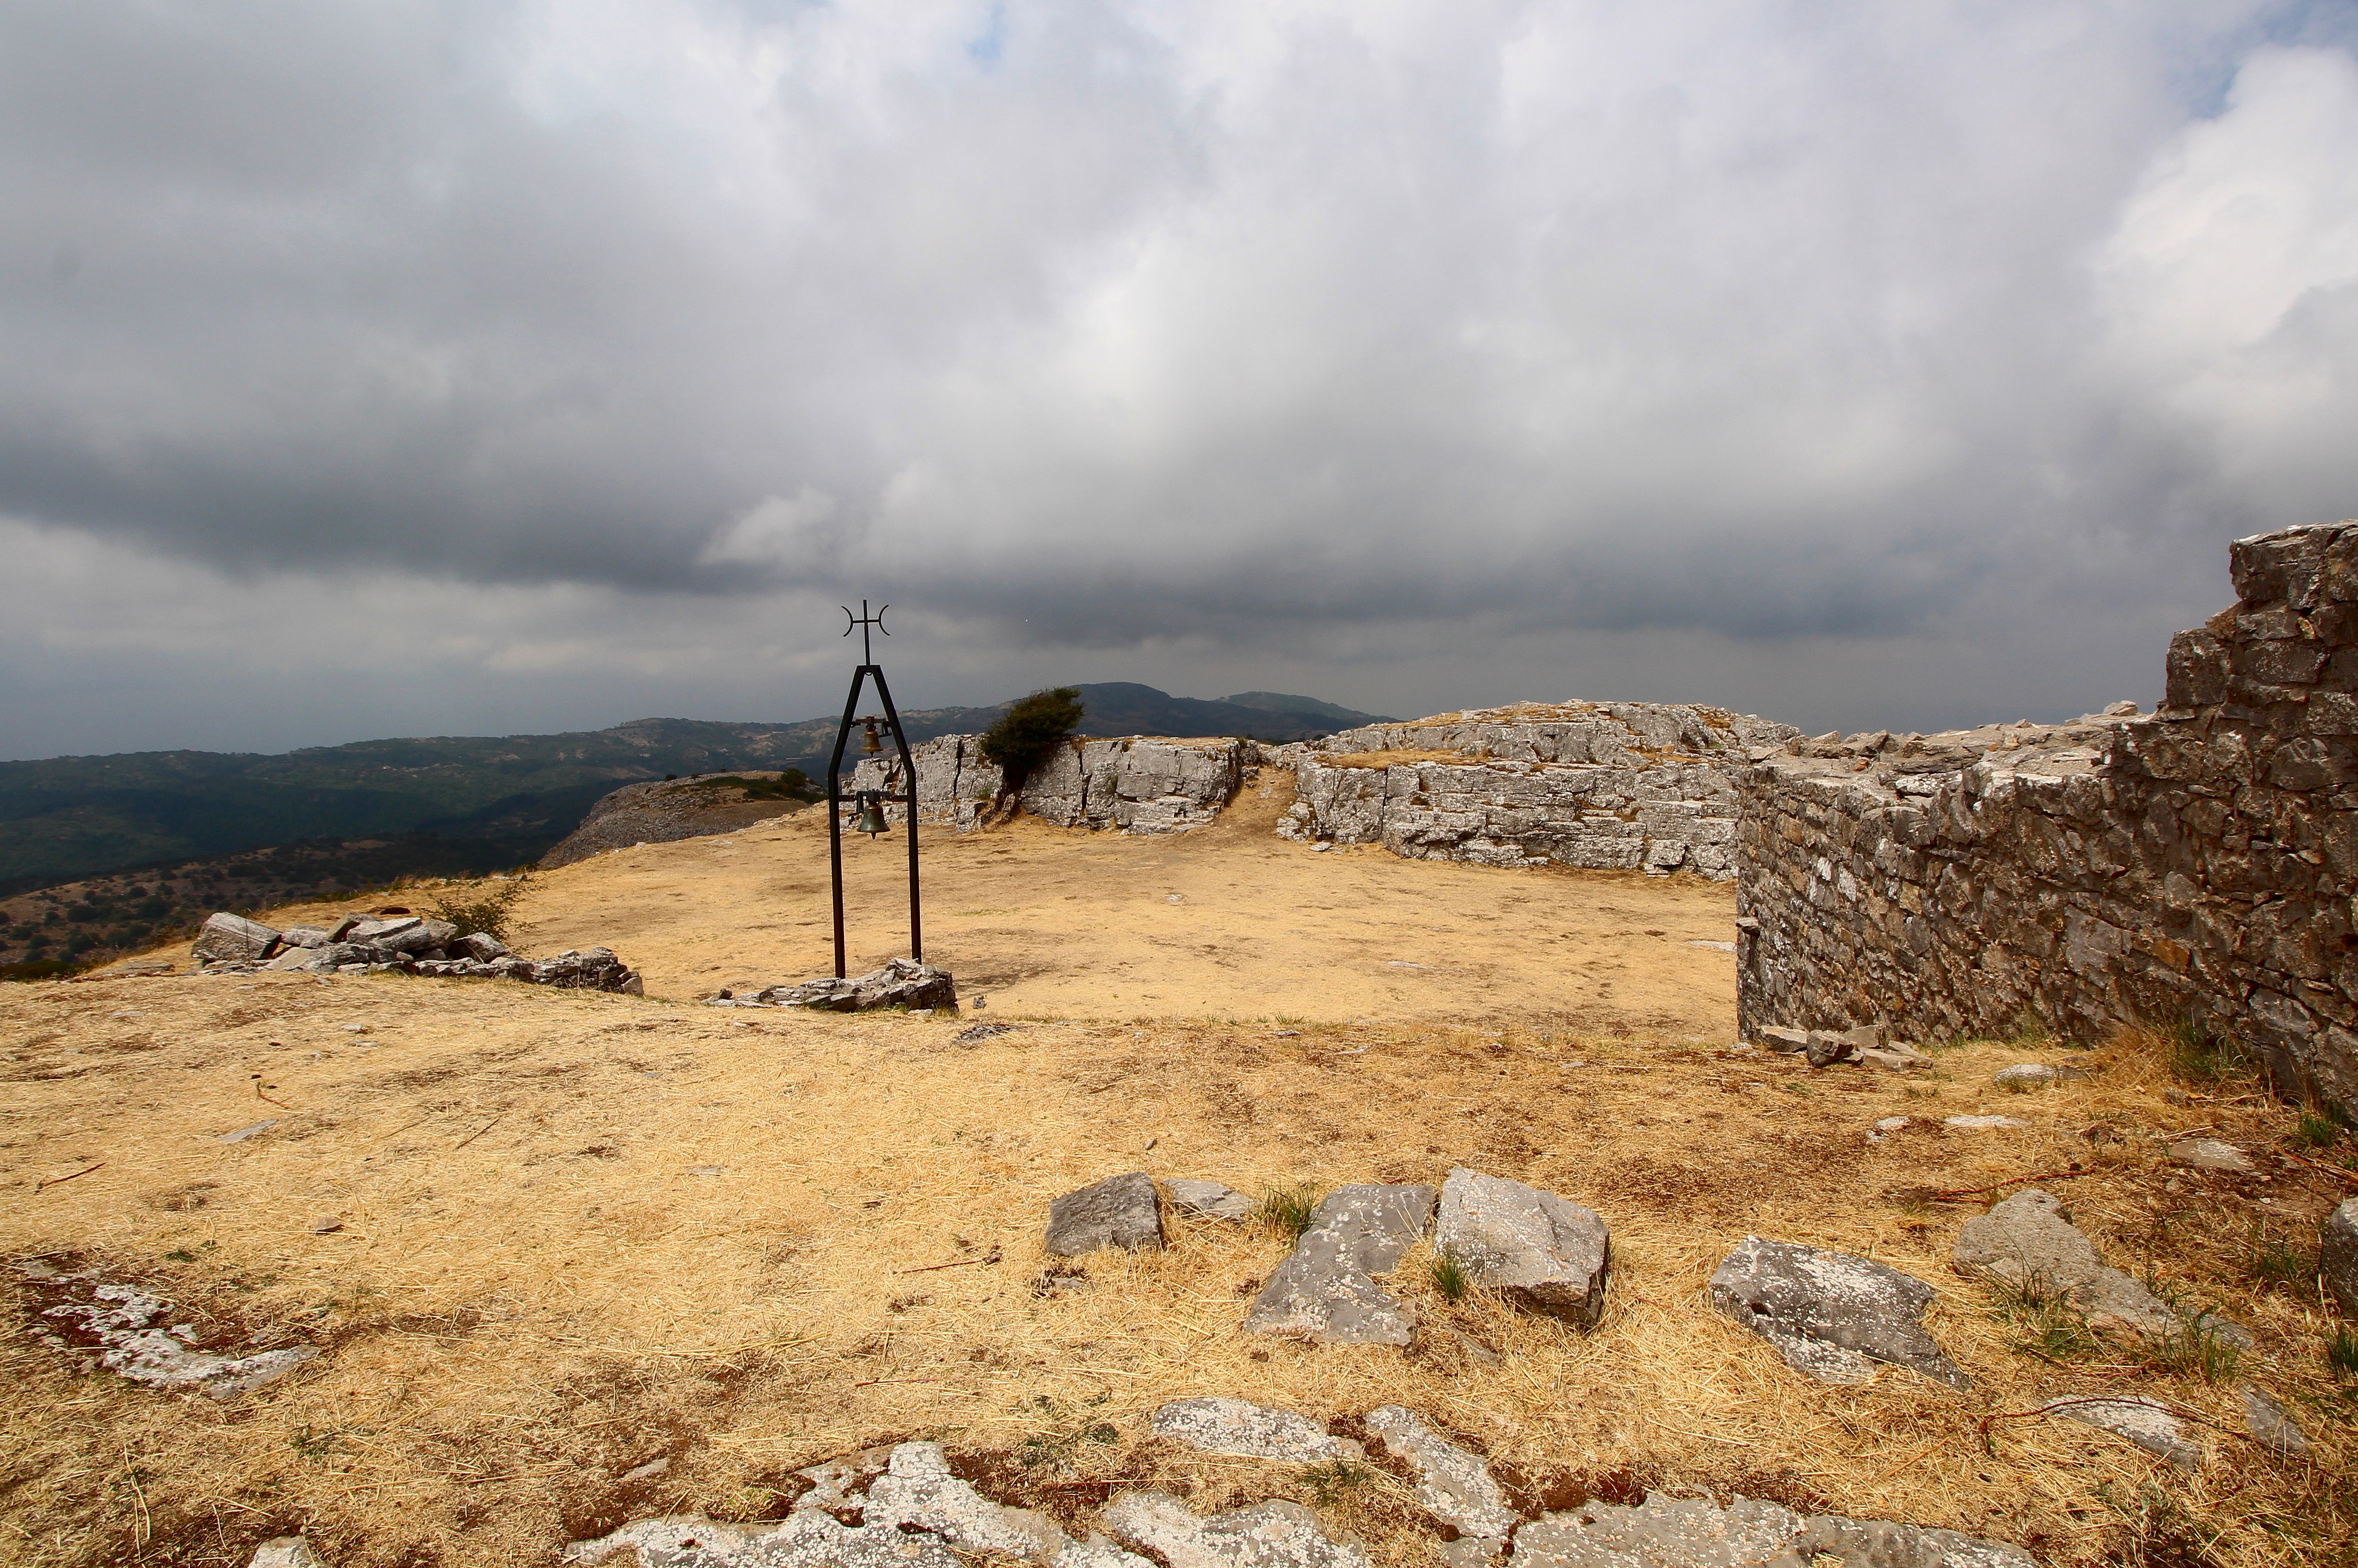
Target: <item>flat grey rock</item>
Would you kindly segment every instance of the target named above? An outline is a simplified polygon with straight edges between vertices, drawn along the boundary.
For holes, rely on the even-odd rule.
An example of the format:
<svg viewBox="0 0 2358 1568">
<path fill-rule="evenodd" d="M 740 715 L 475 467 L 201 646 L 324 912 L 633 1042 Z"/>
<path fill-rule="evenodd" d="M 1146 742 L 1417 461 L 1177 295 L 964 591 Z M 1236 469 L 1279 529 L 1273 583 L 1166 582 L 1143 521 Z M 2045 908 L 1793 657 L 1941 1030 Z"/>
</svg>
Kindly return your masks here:
<svg viewBox="0 0 2358 1568">
<path fill-rule="evenodd" d="M 1877 1362 L 1908 1368 L 1961 1390 L 1972 1385 L 1964 1373 L 1946 1357 L 1920 1324 L 1921 1314 L 1937 1294 L 1926 1282 L 1870 1260 L 1748 1236 L 1714 1271 L 1707 1288 L 1714 1308 L 1768 1340 L 1795 1369 L 1824 1381 L 1856 1384 L 1873 1377 Z"/>
<path fill-rule="evenodd" d="M 1197 1178 L 1173 1178 L 1163 1183 L 1174 1206 L 1185 1213 L 1222 1220 L 1240 1222 L 1249 1218 L 1255 1207 L 1252 1200 L 1218 1183 Z"/>
<path fill-rule="evenodd" d="M 283 948 L 308 948 L 325 946 L 330 938 L 328 930 L 314 926 L 296 925 L 286 928 L 278 933 L 278 940 Z"/>
<path fill-rule="evenodd" d="M 2029 1125 L 2013 1117 L 1993 1115 L 1960 1115 L 1944 1119 L 1943 1126 L 1959 1130 L 2018 1130 Z"/>
<path fill-rule="evenodd" d="M 200 961 L 220 962 L 257 962 L 267 957 L 279 939 L 279 932 L 266 925 L 223 911 L 208 915 L 192 945 L 192 955 Z"/>
<path fill-rule="evenodd" d="M 939 1443 L 918 1442 L 901 1444 L 892 1449 L 886 1472 L 869 1487 L 862 1519 L 870 1528 L 912 1526 L 932 1532 L 960 1552 L 1010 1557 L 1043 1563 L 1070 1543 L 1063 1530 L 1042 1514 L 992 1503 L 951 1473 Z"/>
<path fill-rule="evenodd" d="M 2020 1063 L 2000 1069 L 1992 1079 L 1998 1087 L 2011 1088 L 2033 1088 L 2050 1087 L 2056 1083 L 2061 1076 L 2057 1068 L 2048 1065 L 2034 1063 Z"/>
<path fill-rule="evenodd" d="M 2245 1381 L 2238 1385 L 2239 1397 L 2245 1412 L 2247 1430 L 2254 1440 L 2265 1448 L 2285 1458 L 2307 1457 L 2311 1448 L 2305 1433 L 2276 1400 L 2255 1386 Z"/>
<path fill-rule="evenodd" d="M 1988 1275 L 2020 1288 L 2034 1281 L 2061 1294 L 2095 1327 L 2123 1330 L 2156 1341 L 2186 1331 L 2180 1316 L 2130 1275 L 2104 1264 L 2093 1243 L 2070 1223 L 2069 1209 L 2055 1196 L 2034 1187 L 2014 1195 L 1962 1226 L 1952 1249 L 1952 1261 L 1962 1271 Z"/>
<path fill-rule="evenodd" d="M 1804 1052 L 1809 1043 L 1809 1031 L 1782 1027 L 1766 1027 L 1758 1031 L 1759 1039 L 1758 1043 L 1775 1052 L 1790 1054 Z"/>
<path fill-rule="evenodd" d="M 2338 1303 L 2343 1317 L 2358 1321 L 2358 1196 L 2342 1201 L 2325 1222 L 2320 1238 L 2320 1269 L 2326 1286 Z"/>
<path fill-rule="evenodd" d="M 39 1276 L 66 1288 L 67 1298 L 43 1310 L 41 1316 L 56 1325 L 59 1337 L 96 1346 L 100 1364 L 128 1380 L 164 1390 L 193 1389 L 217 1400 L 255 1389 L 287 1375 L 321 1354 L 318 1346 L 305 1344 L 273 1348 L 241 1357 L 223 1357 L 194 1349 L 157 1322 L 167 1319 L 167 1303 L 134 1287 L 112 1283 L 92 1273 L 56 1274 Z"/>
<path fill-rule="evenodd" d="M 1160 1249 L 1164 1245 L 1156 1191 L 1152 1178 L 1141 1171 L 1113 1176 L 1053 1200 L 1045 1239 L 1046 1249 L 1054 1256 L 1076 1257 L 1107 1246 L 1133 1250 Z"/>
<path fill-rule="evenodd" d="M 1260 1406 L 1235 1398 L 1202 1397 L 1169 1401 L 1153 1411 L 1150 1426 L 1157 1435 L 1181 1442 L 1202 1452 L 1308 1463 L 1364 1458 L 1364 1450 L 1357 1441 L 1331 1436 L 1323 1426 L 1293 1411 Z"/>
<path fill-rule="evenodd" d="M 2190 1471 L 2200 1466 L 2201 1449 L 2186 1436 L 2182 1422 L 2164 1406 L 2144 1398 L 2122 1397 L 2059 1399 L 2040 1407 L 2043 1411 L 2095 1427 L 2123 1438 L 2162 1457 L 2179 1468 Z"/>
<path fill-rule="evenodd" d="M 1099 1534 L 1093 1534 L 1084 1541 L 1069 1541 L 1049 1562 L 1048 1568 L 1159 1568 L 1151 1560 L 1127 1551 Z"/>
<path fill-rule="evenodd" d="M 1436 1200 L 1434 1188 L 1419 1184 L 1353 1184 L 1339 1189 L 1322 1202 L 1293 1251 L 1274 1271 L 1245 1318 L 1246 1331 L 1300 1336 L 1319 1343 L 1409 1344 L 1415 1322 L 1414 1310 L 1375 1285 L 1373 1275 L 1391 1270 L 1431 1222 Z"/>
<path fill-rule="evenodd" d="M 2256 1168 L 2243 1150 L 2222 1141 L 2206 1140 L 2184 1140 L 2171 1145 L 2169 1154 L 2172 1161 L 2180 1165 L 2207 1172 L 2239 1174 L 2252 1174 Z"/>
<path fill-rule="evenodd" d="M 1808 1032 L 1803 1054 L 1811 1067 L 1823 1067 L 1850 1058 L 1861 1046 L 1847 1031 L 1812 1030 Z"/>
<path fill-rule="evenodd" d="M 1104 1530 L 1118 1541 L 1171 1568 L 1369 1568 L 1368 1559 L 1358 1547 L 1327 1538 L 1312 1511 L 1291 1501 L 1272 1500 L 1206 1517 L 1196 1515 L 1173 1497 L 1158 1491 L 1123 1493 L 1106 1508 L 1099 1519 Z"/>
<path fill-rule="evenodd" d="M 1641 1503 L 1626 1507 L 1595 1503 L 1525 1525 L 1515 1536 L 1512 1568 L 1821 1568 L 1828 1557 L 1848 1568 L 2037 1568 L 2036 1559 L 2016 1547 L 1952 1531 L 1884 1521 L 1858 1521 L 1837 1516 L 1803 1517 L 1773 1503 L 1738 1497 L 1723 1509 L 1705 1498 L 1674 1499 L 1650 1493 Z"/>
<path fill-rule="evenodd" d="M 1528 1184 L 1461 1168 L 1453 1169 L 1442 1187 L 1434 1238 L 1436 1250 L 1457 1260 L 1473 1283 L 1498 1291 L 1505 1300 L 1527 1312 L 1565 1319 L 1584 1328 L 1594 1327 L 1603 1309 L 1609 1257 L 1609 1234 L 1596 1212 Z"/>
<path fill-rule="evenodd" d="M 481 962 L 487 962 L 510 956 L 510 949 L 495 937 L 486 933 L 476 932 L 456 939 L 455 948 L 469 957 Z"/>
<path fill-rule="evenodd" d="M 304 1536 L 277 1538 L 265 1542 L 256 1548 L 247 1568 L 328 1568 L 326 1562 L 309 1544 Z"/>
<path fill-rule="evenodd" d="M 568 1563 L 595 1565 L 625 1550 L 635 1550 L 637 1568 L 964 1568 L 965 1561 L 937 1535 L 876 1524 L 846 1527 L 823 1511 L 795 1512 L 778 1525 L 729 1525 L 698 1516 L 670 1516 L 634 1522 L 596 1540 L 573 1543 L 564 1554 Z"/>
<path fill-rule="evenodd" d="M 405 950 L 405 945 L 413 942 L 419 946 L 429 945 L 419 939 L 426 930 L 423 917 L 406 915 L 362 919 L 340 931 L 335 940 L 371 944 L 398 951 Z"/>
<path fill-rule="evenodd" d="M 1415 1475 L 1417 1500 L 1435 1518 L 1465 1537 L 1503 1541 L 1519 1520 L 1482 1457 L 1436 1434 L 1412 1411 L 1400 1405 L 1386 1405 L 1370 1411 L 1366 1418 L 1369 1432 L 1387 1453 L 1405 1462 Z"/>
<path fill-rule="evenodd" d="M 1932 1059 L 1920 1054 L 1891 1048 L 1866 1048 L 1855 1053 L 1855 1058 L 1863 1065 L 1883 1071 L 1900 1074 L 1929 1069 Z"/>
</svg>

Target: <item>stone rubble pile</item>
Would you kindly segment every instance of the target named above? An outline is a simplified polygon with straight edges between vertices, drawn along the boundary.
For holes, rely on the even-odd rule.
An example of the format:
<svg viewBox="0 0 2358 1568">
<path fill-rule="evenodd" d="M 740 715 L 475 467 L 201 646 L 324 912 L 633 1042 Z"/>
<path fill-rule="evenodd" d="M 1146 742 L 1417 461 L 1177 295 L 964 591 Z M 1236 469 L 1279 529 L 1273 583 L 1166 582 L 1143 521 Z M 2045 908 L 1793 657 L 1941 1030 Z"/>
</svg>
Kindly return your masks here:
<svg viewBox="0 0 2358 1568">
<path fill-rule="evenodd" d="M 1312 745 L 1266 749 L 1267 760 L 1295 764 L 1298 799 L 1278 827 L 1279 835 L 1303 842 L 1379 843 L 1404 857 L 1513 866 L 1545 864 L 1667 874 L 1682 869 L 1718 881 L 1735 876 L 1738 771 L 1800 733 L 1790 727 L 1709 707 L 1578 703 L 1519 705 L 1343 731 Z"/>
<path fill-rule="evenodd" d="M 413 915 L 378 917 L 347 916 L 331 929 L 297 925 L 282 931 L 223 911 L 209 915 L 191 947 L 201 974 L 281 972 L 362 974 L 393 971 L 435 976 L 517 979 L 535 984 L 635 995 L 644 994 L 642 979 L 608 948 L 568 950 L 554 958 L 535 961 L 516 957 L 500 941 L 481 932 L 463 935 L 448 921 Z"/>
<path fill-rule="evenodd" d="M 874 971 L 851 979 L 823 978 L 797 983 L 784 983 L 751 990 L 730 989 L 708 1000 L 710 1005 L 741 1007 L 779 1007 L 838 1012 L 898 1011 L 957 1010 L 955 979 L 948 970 L 896 957 Z"/>
<path fill-rule="evenodd" d="M 1001 768 L 980 758 L 979 735 L 948 735 L 913 747 L 919 821 L 970 831 L 1019 806 L 1024 813 L 1056 825 L 1150 836 L 1183 832 L 1212 822 L 1235 795 L 1262 753 L 1259 743 L 1244 740 L 1174 740 L 1142 737 L 1060 742 L 1030 773 L 1011 801 Z M 852 774 L 850 789 L 907 794 L 897 757 L 861 761 Z M 904 820 L 905 806 L 887 806 L 888 821 Z"/>
</svg>

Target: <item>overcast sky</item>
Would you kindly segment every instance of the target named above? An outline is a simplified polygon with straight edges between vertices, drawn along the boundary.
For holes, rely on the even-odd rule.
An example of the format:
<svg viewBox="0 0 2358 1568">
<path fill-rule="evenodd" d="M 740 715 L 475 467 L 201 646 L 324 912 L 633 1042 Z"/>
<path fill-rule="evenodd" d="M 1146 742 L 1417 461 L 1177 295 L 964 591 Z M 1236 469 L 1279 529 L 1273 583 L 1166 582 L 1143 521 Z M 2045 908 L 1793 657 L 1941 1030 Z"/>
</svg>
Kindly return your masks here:
<svg viewBox="0 0 2358 1568">
<path fill-rule="evenodd" d="M 275 750 L 390 734 L 553 731 L 651 715 L 786 720 L 834 710 L 854 662 L 837 602 L 892 601 L 885 664 L 905 707 L 991 700 L 1051 682 L 1132 679 L 1193 697 L 1274 687 L 1403 715 L 1523 698 L 1703 700 L 1844 730 L 2061 715 L 2159 692 L 2166 636 L 2229 602 L 2223 546 L 2234 535 L 2358 514 L 2358 8 L 2201 0 L 1904 4 L 882 3 L 32 0 L 0 16 L 0 756 L 189 747 Z"/>
</svg>

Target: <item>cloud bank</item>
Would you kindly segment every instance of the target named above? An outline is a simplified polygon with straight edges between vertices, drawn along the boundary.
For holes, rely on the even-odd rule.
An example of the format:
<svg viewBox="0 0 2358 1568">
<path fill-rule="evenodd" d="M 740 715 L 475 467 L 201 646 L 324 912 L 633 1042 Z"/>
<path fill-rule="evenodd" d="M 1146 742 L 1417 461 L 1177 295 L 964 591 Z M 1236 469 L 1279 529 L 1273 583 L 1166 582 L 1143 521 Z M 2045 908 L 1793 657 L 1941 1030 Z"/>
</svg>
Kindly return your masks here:
<svg viewBox="0 0 2358 1568">
<path fill-rule="evenodd" d="M 661 713 L 797 718 L 839 700 L 838 599 L 894 600 L 896 681 L 912 701 L 984 700 L 1045 679 L 1142 678 L 1189 694 L 1280 687 L 1399 713 L 1530 697 L 1682 697 L 1845 729 L 2070 711 L 2158 688 L 2161 637 L 2223 603 L 2227 537 L 2358 512 L 2358 28 L 2346 10 L 2201 1 L 1834 9 L 1793 5 L 800 4 L 575 4 L 17 7 L 0 17 L 0 592 L 1 752 L 319 742 L 398 730 L 544 729 Z"/>
</svg>

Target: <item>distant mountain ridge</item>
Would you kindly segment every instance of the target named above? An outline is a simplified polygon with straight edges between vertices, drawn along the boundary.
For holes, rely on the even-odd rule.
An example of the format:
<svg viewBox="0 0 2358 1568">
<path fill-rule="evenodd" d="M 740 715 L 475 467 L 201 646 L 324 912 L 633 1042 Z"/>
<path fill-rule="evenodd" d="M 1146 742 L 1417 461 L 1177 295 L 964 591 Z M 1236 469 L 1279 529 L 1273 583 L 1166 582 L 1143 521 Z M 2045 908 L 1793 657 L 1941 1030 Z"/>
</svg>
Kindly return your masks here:
<svg viewBox="0 0 2358 1568">
<path fill-rule="evenodd" d="M 799 767 L 817 777 L 833 744 L 839 718 L 832 715 L 783 725 L 644 719 L 597 731 L 531 736 L 389 739 L 270 755 L 180 751 L 0 762 L 0 894 L 132 867 L 159 865 L 293 841 L 386 834 L 434 836 L 460 859 L 498 866 L 530 859 L 568 833 L 598 799 L 624 784 L 677 774 Z M 1254 691 L 1218 700 L 1179 698 L 1141 684 L 1082 685 L 1087 734 L 1240 735 L 1282 742 L 1381 719 L 1314 698 Z M 985 729 L 1006 705 L 906 711 L 901 717 L 912 741 Z"/>
</svg>

